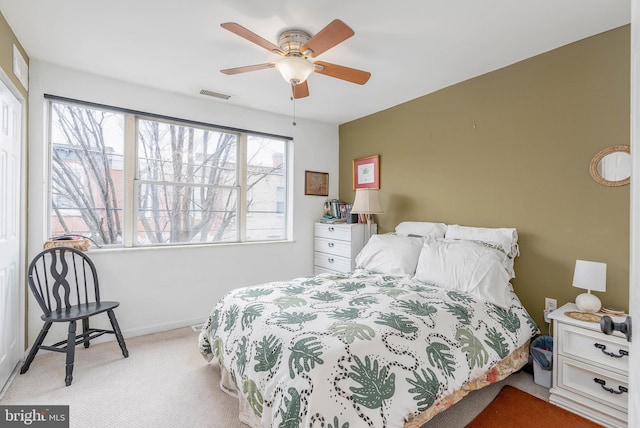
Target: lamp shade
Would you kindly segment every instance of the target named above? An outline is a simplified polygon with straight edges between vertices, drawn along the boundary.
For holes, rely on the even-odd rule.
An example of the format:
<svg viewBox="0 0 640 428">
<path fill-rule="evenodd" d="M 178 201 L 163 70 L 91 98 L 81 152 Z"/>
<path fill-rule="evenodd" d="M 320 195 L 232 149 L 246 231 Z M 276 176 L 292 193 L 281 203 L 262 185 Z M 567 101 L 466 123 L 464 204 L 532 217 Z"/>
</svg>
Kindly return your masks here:
<svg viewBox="0 0 640 428">
<path fill-rule="evenodd" d="M 314 69 L 314 65 L 304 58 L 292 56 L 294 57 L 287 57 L 277 62 L 275 66 L 285 80 L 293 85 L 299 84 L 305 81 Z"/>
<path fill-rule="evenodd" d="M 597 291 L 604 292 L 606 289 L 606 264 L 604 263 L 580 260 L 576 260 L 572 286 L 584 289 L 588 291 L 577 296 L 575 301 L 576 305 L 581 312 L 594 313 L 599 311 L 601 307 L 601 302 L 599 298 L 591 293 L 591 291 Z"/>
<path fill-rule="evenodd" d="M 606 263 L 580 260 L 576 260 L 573 281 L 572 285 L 575 287 L 592 291 L 597 291 L 602 292 L 606 291 Z"/>
<path fill-rule="evenodd" d="M 378 189 L 372 189 L 364 188 L 362 189 L 356 189 L 356 193 L 354 202 L 351 211 L 352 214 L 379 214 L 383 213 L 379 197 Z"/>
</svg>

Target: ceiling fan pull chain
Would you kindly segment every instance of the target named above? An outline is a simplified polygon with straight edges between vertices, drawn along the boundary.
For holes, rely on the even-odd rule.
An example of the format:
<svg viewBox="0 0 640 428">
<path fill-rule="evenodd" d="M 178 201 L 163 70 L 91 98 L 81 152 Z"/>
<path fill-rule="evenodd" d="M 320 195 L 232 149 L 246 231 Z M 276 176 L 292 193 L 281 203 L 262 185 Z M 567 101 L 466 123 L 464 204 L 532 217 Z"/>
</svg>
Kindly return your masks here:
<svg viewBox="0 0 640 428">
<path fill-rule="evenodd" d="M 298 125 L 296 123 L 296 116 L 295 101 L 296 103 L 295 97 L 291 97 L 291 99 L 293 102 L 293 120 L 292 125 L 294 126 Z"/>
</svg>

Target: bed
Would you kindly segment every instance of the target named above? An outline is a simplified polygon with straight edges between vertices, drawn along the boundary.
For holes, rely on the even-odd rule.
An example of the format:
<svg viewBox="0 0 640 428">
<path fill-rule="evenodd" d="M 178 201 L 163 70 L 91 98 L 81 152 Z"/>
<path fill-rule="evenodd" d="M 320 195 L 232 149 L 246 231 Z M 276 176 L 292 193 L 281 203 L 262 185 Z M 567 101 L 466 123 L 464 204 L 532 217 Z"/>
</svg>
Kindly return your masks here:
<svg viewBox="0 0 640 428">
<path fill-rule="evenodd" d="M 253 428 L 264 427 L 418 427 L 474 390 L 499 381 L 527 364 L 529 340 L 540 331 L 513 291 L 510 281 L 514 276 L 513 261 L 518 254 L 516 230 L 507 228 L 494 229 L 421 222 L 403 222 L 393 234 L 373 235 L 356 259 L 356 270 L 347 274 L 324 274 L 236 289 L 226 294 L 214 307 L 199 336 L 199 349 L 204 357 L 219 367 L 221 374 L 221 389 L 239 399 L 239 420 Z"/>
</svg>

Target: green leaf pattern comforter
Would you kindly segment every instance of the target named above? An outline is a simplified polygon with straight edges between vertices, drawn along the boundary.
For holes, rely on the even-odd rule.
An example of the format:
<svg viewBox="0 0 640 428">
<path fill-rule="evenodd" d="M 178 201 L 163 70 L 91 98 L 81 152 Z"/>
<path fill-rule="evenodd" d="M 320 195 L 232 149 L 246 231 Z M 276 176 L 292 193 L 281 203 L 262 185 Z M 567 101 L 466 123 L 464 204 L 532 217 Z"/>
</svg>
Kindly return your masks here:
<svg viewBox="0 0 640 428">
<path fill-rule="evenodd" d="M 265 427 L 329 427 L 333 428 L 376 427 L 402 427 L 408 418 L 427 409 L 439 398 L 459 389 L 467 382 L 480 376 L 515 349 L 525 344 L 538 329 L 515 295 L 509 308 L 501 307 L 460 292 L 435 287 L 404 277 L 395 277 L 357 271 L 340 277 L 328 274 L 234 290 L 223 297 L 213 310 L 200 335 L 200 351 L 207 360 L 215 359 L 229 374 L 238 392 L 249 405 L 255 421 Z"/>
</svg>

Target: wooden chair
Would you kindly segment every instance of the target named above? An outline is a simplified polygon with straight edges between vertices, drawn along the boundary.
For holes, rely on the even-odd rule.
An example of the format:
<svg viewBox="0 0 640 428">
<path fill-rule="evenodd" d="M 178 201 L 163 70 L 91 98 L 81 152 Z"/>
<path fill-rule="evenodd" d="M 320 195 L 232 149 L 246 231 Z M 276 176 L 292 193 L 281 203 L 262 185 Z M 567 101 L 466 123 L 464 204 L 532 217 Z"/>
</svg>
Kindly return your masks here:
<svg viewBox="0 0 640 428">
<path fill-rule="evenodd" d="M 126 345 L 113 310 L 120 305 L 118 301 L 100 301 L 98 278 L 94 264 L 85 253 L 70 247 L 56 247 L 44 250 L 33 259 L 28 268 L 28 278 L 29 286 L 43 313 L 42 317 L 44 324 L 21 369 L 20 374 L 27 372 L 35 356 L 40 349 L 66 353 L 66 371 L 65 382 L 67 386 L 71 385 L 74 362 L 75 346 L 83 342 L 85 349 L 89 347 L 90 341 L 106 333 L 114 334 L 125 358 L 129 355 Z M 42 344 L 52 324 L 60 322 L 69 322 L 67 339 L 48 346 Z M 89 328 L 89 317 L 106 312 L 113 330 Z M 76 322 L 82 320 L 82 334 L 76 334 Z"/>
</svg>

